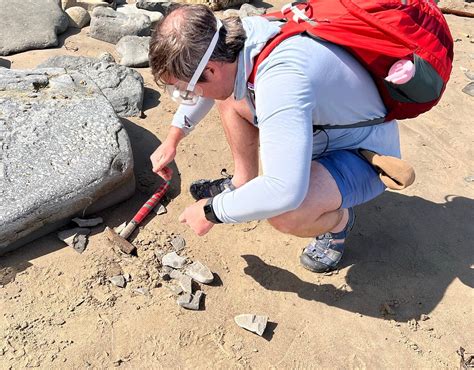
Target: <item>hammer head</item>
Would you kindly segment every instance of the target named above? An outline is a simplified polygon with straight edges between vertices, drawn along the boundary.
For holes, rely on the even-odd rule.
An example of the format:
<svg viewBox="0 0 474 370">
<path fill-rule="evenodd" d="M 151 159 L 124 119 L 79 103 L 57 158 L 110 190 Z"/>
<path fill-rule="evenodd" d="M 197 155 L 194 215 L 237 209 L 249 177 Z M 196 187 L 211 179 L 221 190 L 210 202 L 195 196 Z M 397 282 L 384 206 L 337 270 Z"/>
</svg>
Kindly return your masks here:
<svg viewBox="0 0 474 370">
<path fill-rule="evenodd" d="M 108 239 L 123 252 L 127 254 L 136 254 L 136 247 L 134 246 L 129 242 L 118 234 L 112 229 L 108 227 L 106 227 L 105 231 Z"/>
</svg>

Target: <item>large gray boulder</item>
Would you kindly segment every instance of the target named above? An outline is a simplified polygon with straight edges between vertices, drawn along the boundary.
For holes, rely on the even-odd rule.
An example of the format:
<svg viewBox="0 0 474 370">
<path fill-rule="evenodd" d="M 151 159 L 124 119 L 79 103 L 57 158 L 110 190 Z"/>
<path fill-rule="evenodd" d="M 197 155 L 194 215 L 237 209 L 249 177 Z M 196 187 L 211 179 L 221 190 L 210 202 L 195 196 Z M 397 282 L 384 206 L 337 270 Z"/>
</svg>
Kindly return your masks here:
<svg viewBox="0 0 474 370">
<path fill-rule="evenodd" d="M 141 36 L 149 36 L 150 34 L 151 22 L 149 17 L 143 14 L 126 14 L 114 11 L 113 9 L 106 7 L 98 7 L 93 10 L 90 25 L 89 35 L 94 38 L 111 43 L 115 44 L 124 36 L 130 35 Z"/>
<path fill-rule="evenodd" d="M 156 11 L 160 12 L 164 14 L 167 10 L 170 5 L 171 5 L 171 1 L 167 0 L 138 0 L 135 4 L 137 8 L 146 10 L 151 11 Z"/>
<path fill-rule="evenodd" d="M 67 72 L 63 69 L 51 69 L 21 70 L 0 69 L 0 200 L 0 254 L 12 249 L 54 230 L 66 223 L 73 217 L 97 211 L 123 200 L 132 195 L 134 191 L 133 162 L 131 149 L 128 137 L 112 107 L 94 83 L 84 75 L 75 71 Z"/>
<path fill-rule="evenodd" d="M 58 41 L 57 34 L 64 32 L 67 28 L 69 23 L 69 19 L 58 4 L 57 0 L 0 0 L 0 55 L 6 55 L 27 50 L 36 49 L 41 49 L 58 45 Z"/>
<path fill-rule="evenodd" d="M 90 77 L 101 90 L 112 105 L 118 115 L 122 117 L 136 116 L 140 116 L 143 104 L 144 88 L 144 84 L 143 77 L 136 71 L 130 68 L 111 62 L 94 58 L 70 56 L 54 56 L 37 66 L 38 68 L 59 67 L 68 70 L 76 70 Z"/>
</svg>

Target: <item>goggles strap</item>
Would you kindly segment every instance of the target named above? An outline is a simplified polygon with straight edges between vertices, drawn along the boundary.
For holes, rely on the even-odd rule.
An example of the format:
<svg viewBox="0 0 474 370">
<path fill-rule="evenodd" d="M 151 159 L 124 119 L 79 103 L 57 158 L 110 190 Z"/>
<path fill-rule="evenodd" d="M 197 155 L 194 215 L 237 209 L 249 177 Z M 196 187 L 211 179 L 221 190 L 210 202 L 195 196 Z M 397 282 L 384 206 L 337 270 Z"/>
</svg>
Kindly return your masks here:
<svg viewBox="0 0 474 370">
<path fill-rule="evenodd" d="M 190 81 L 187 86 L 186 90 L 191 92 L 193 91 L 198 80 L 202 74 L 204 69 L 208 62 L 214 50 L 218 40 L 220 28 L 222 27 L 222 22 L 216 18 L 217 24 L 217 29 L 206 51 L 198 65 Z"/>
</svg>

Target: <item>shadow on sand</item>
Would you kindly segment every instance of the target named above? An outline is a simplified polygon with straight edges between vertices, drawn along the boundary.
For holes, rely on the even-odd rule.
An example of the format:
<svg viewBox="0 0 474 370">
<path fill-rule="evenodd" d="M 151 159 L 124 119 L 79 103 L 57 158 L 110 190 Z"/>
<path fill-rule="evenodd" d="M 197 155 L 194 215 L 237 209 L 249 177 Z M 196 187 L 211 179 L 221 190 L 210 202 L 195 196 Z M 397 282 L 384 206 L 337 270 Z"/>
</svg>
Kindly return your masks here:
<svg viewBox="0 0 474 370">
<path fill-rule="evenodd" d="M 430 313 L 441 300 L 448 286 L 457 278 L 469 287 L 474 287 L 474 255 L 473 251 L 474 229 L 472 225 L 474 218 L 474 200 L 462 197 L 447 197 L 446 202 L 441 204 L 434 203 L 415 196 L 407 196 L 395 193 L 387 192 L 372 202 L 356 209 L 357 217 L 355 227 L 349 237 L 342 268 L 347 268 L 346 284 L 350 289 L 338 288 L 331 284 L 317 284 L 302 280 L 294 274 L 280 267 L 269 265 L 255 255 L 242 255 L 248 265 L 245 269 L 245 273 L 251 276 L 263 287 L 269 290 L 292 292 L 304 299 L 318 301 L 337 308 L 373 317 L 382 317 L 381 306 L 385 303 L 394 308 L 392 314 L 385 315 L 398 321 L 406 321 L 413 318 L 418 320 L 421 315 Z"/>
</svg>

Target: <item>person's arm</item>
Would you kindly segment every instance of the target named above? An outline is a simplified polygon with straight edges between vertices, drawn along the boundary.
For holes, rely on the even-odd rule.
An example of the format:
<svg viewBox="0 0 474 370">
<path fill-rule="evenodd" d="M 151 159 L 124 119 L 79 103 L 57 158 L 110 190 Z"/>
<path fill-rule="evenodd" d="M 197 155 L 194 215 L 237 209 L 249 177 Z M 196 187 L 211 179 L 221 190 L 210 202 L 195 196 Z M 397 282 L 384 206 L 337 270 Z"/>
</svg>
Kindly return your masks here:
<svg viewBox="0 0 474 370">
<path fill-rule="evenodd" d="M 260 156 L 264 173 L 234 191 L 218 194 L 213 200 L 214 211 L 219 220 L 225 223 L 236 223 L 259 219 L 267 219 L 298 208 L 306 196 L 309 184 L 312 150 L 312 113 L 314 105 L 314 97 L 310 80 L 306 74 L 304 62 L 287 63 L 284 59 L 274 59 L 273 66 L 264 67 L 256 81 L 256 108 L 260 132 Z"/>
<path fill-rule="evenodd" d="M 197 104 L 192 106 L 180 105 L 172 120 L 172 125 L 165 140 L 162 143 L 153 153 L 150 157 L 152 164 L 152 171 L 161 176 L 166 175 L 163 170 L 175 157 L 177 147 L 180 141 L 193 130 L 196 125 L 203 119 L 213 106 L 215 100 L 199 97 Z"/>
</svg>

